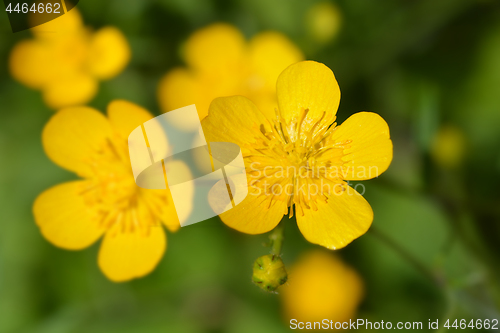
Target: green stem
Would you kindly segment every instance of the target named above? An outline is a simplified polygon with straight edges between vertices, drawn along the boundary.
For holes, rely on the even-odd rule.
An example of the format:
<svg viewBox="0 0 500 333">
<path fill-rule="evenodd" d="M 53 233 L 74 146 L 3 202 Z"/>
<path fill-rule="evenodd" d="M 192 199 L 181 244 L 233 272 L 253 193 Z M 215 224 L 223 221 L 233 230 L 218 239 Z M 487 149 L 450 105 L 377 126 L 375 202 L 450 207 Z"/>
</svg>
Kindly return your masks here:
<svg viewBox="0 0 500 333">
<path fill-rule="evenodd" d="M 452 294 L 450 290 L 446 291 L 446 296 L 448 300 L 448 309 L 445 314 L 440 320 L 441 325 L 440 325 L 436 331 L 438 333 L 449 331 L 444 326 L 443 322 L 446 322 L 447 319 L 451 319 L 454 318 L 455 310 L 456 312 L 457 306 L 456 297 Z"/>
<path fill-rule="evenodd" d="M 280 256 L 284 240 L 284 228 L 285 224 L 286 223 L 282 222 L 278 224 L 278 225 L 273 231 L 270 235 L 269 237 L 271 241 L 271 254 L 278 256 Z"/>
</svg>

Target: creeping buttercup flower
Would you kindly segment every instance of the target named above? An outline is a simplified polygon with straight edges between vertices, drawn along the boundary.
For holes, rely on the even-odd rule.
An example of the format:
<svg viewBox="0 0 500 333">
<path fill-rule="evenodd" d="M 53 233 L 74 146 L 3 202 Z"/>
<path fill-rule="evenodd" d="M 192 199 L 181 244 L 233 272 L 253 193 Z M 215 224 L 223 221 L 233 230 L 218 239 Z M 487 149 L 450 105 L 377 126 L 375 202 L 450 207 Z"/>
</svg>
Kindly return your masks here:
<svg viewBox="0 0 500 333">
<path fill-rule="evenodd" d="M 303 255 L 290 269 L 288 282 L 280 288 L 280 293 L 284 315 L 287 321 L 295 319 L 299 322 L 320 322 L 324 319 L 328 319 L 334 322 L 344 322 L 355 318 L 357 309 L 364 295 L 364 286 L 361 278 L 355 270 L 347 265 L 337 256 L 321 250 L 314 250 Z"/>
<path fill-rule="evenodd" d="M 84 26 L 80 15 L 75 7 L 65 14 L 51 21 L 31 29 L 34 35 L 34 39 L 24 40 L 15 45 L 10 55 L 9 68 L 12 75 L 16 80 L 29 87 L 41 91 L 45 102 L 49 107 L 56 109 L 84 104 L 90 101 L 98 92 L 98 81 L 111 79 L 122 71 L 130 60 L 130 48 L 125 36 L 115 27 L 105 27 L 94 32 Z"/>
<path fill-rule="evenodd" d="M 278 76 L 286 67 L 303 59 L 303 54 L 290 40 L 280 33 L 271 31 L 259 33 L 247 42 L 241 32 L 231 25 L 221 23 L 217 23 L 197 31 L 187 40 L 184 49 L 184 56 L 187 67 L 179 67 L 168 72 L 161 81 L 158 88 L 158 95 L 160 104 L 164 113 L 188 105 L 195 104 L 201 118 L 207 116 L 209 106 L 213 99 L 222 96 L 242 95 L 249 98 L 261 108 L 272 108 L 276 101 L 276 81 Z M 176 124 L 179 128 L 189 130 L 196 128 L 197 123 L 187 123 L 185 119 L 179 118 Z"/>
<path fill-rule="evenodd" d="M 278 255 L 270 254 L 259 257 L 255 260 L 253 268 L 253 274 L 252 279 L 255 284 L 261 288 L 267 291 L 275 291 L 279 287 L 284 284 L 287 280 L 287 274 L 284 263 Z"/>
<path fill-rule="evenodd" d="M 201 122 L 208 142 L 233 142 L 241 147 L 247 172 L 248 196 L 234 208 L 219 215 L 223 222 L 234 229 L 251 234 L 265 233 L 276 227 L 286 213 L 291 217 L 295 213 L 299 229 L 308 241 L 332 249 L 342 248 L 367 231 L 373 221 L 373 212 L 368 202 L 346 181 L 376 178 L 388 168 L 392 160 L 392 144 L 387 123 L 377 114 L 369 112 L 356 113 L 338 127 L 335 122 L 337 108 L 340 102 L 340 90 L 332 71 L 324 65 L 313 61 L 304 61 L 290 66 L 282 72 L 277 81 L 277 106 L 260 109 L 246 97 L 238 96 L 217 98 L 211 103 L 209 115 Z"/>
<path fill-rule="evenodd" d="M 335 38 L 338 34 L 341 27 L 342 17 L 340 10 L 337 5 L 329 1 L 323 1 L 315 4 L 309 9 L 306 15 L 306 27 L 310 36 L 319 43 L 327 43 Z"/>
<path fill-rule="evenodd" d="M 42 141 L 45 152 L 56 164 L 77 174 L 81 179 L 57 185 L 40 194 L 35 201 L 33 209 L 35 220 L 45 238 L 58 247 L 71 250 L 84 249 L 103 237 L 98 260 L 101 270 L 109 279 L 119 282 L 141 277 L 151 272 L 159 262 L 166 249 L 166 236 L 162 224 L 170 231 L 175 231 L 180 228 L 180 223 L 186 216 L 177 216 L 170 190 L 155 190 L 139 188 L 135 183 L 130 162 L 128 146 L 128 136 L 136 127 L 153 118 L 151 114 L 137 105 L 124 101 L 114 101 L 108 105 L 108 118 L 97 110 L 87 107 L 72 107 L 61 110 L 50 119 L 43 130 Z M 190 178 L 190 170 L 180 161 L 165 162 L 165 168 L 175 168 L 176 172 L 186 172 L 186 178 Z M 155 144 L 168 152 L 167 136 Z M 186 191 L 186 206 L 192 203 L 193 191 Z M 189 214 L 190 207 L 184 207 L 183 214 Z"/>
<path fill-rule="evenodd" d="M 433 139 L 431 147 L 431 155 L 434 161 L 441 167 L 447 169 L 451 169 L 459 166 L 465 156 L 466 146 L 466 141 L 464 133 L 458 127 L 451 125 L 445 125 L 440 128 Z"/>
</svg>

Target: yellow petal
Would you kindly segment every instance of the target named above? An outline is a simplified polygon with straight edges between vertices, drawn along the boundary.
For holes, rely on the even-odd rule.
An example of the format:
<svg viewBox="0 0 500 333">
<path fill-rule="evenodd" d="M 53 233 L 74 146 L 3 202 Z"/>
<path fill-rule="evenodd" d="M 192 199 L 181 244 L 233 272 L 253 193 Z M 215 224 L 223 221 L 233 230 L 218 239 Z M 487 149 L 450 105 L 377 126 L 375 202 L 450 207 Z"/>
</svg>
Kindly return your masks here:
<svg viewBox="0 0 500 333">
<path fill-rule="evenodd" d="M 72 107 L 60 111 L 54 115 L 52 117 L 45 126 L 42 135 L 42 141 L 44 149 L 49 158 L 61 167 L 75 172 L 81 176 L 87 176 L 92 174 L 88 161 L 90 157 L 100 150 L 105 143 L 111 136 L 111 127 L 106 117 L 96 110 L 88 107 Z"/>
<path fill-rule="evenodd" d="M 212 171 L 212 164 L 207 162 L 207 156 L 206 152 L 198 149 L 192 149 L 192 157 L 195 163 L 197 168 L 203 175 L 209 175 Z M 198 147 L 206 145 L 205 137 L 200 134 L 202 133 L 196 133 L 191 147 Z"/>
<path fill-rule="evenodd" d="M 260 234 L 270 231 L 278 225 L 284 215 L 286 207 L 286 202 L 282 201 L 274 201 L 270 206 L 269 201 L 270 197 L 265 195 L 259 195 L 259 189 L 250 186 L 248 189 L 248 194 L 246 198 L 233 208 L 219 215 L 219 216 L 224 223 L 230 227 L 247 234 Z"/>
<path fill-rule="evenodd" d="M 131 54 L 130 48 L 127 40 L 119 29 L 112 27 L 106 27 L 97 31 L 91 38 L 88 54 L 88 68 L 93 75 L 101 79 L 106 80 L 111 78 L 119 74 L 123 70 L 130 60 Z"/>
<path fill-rule="evenodd" d="M 327 202 L 317 201 L 317 210 L 309 209 L 304 209 L 304 215 L 297 214 L 297 223 L 300 230 L 303 235 L 309 242 L 321 245 L 330 249 L 338 249 L 344 247 L 357 238 L 365 233 L 369 228 L 373 220 L 373 212 L 369 204 L 360 194 L 350 187 L 347 187 L 346 191 L 331 194 Z"/>
<path fill-rule="evenodd" d="M 53 76 L 54 63 L 52 59 L 50 50 L 45 43 L 34 40 L 24 40 L 15 45 L 11 52 L 9 60 L 9 67 L 11 75 L 18 81 L 27 86 L 36 89 L 40 88 L 50 80 Z"/>
<path fill-rule="evenodd" d="M 242 96 L 234 96 L 230 97 L 223 97 L 215 99 L 210 106 L 209 115 L 202 122 L 204 133 L 208 142 L 232 142 L 237 144 L 241 147 L 251 144 L 259 134 L 260 124 L 269 124 L 266 118 L 250 100 Z"/>
<path fill-rule="evenodd" d="M 88 53 L 88 49 L 90 32 L 82 30 L 76 33 L 66 36 L 61 36 L 55 40 L 43 41 L 50 47 L 52 60 L 55 62 L 54 76 L 54 80 L 64 79 L 78 74 L 83 72 Z"/>
<path fill-rule="evenodd" d="M 141 194 L 146 200 L 147 206 L 151 208 L 157 218 L 162 221 L 169 231 L 176 232 L 181 226 L 181 222 L 185 221 L 191 213 L 193 208 L 194 186 L 192 182 L 183 184 L 182 193 L 176 192 L 181 195 L 183 200 L 174 204 L 174 202 L 169 188 L 162 190 L 141 189 Z M 192 179 L 192 174 L 187 164 L 181 161 L 175 160 L 165 163 L 165 168 L 169 174 L 171 181 L 179 180 Z"/>
<path fill-rule="evenodd" d="M 181 68 L 176 68 L 166 74 L 159 84 L 158 91 L 159 101 L 163 112 L 167 112 L 173 110 L 189 105 L 195 104 L 200 120 L 207 116 L 210 104 L 215 98 L 224 96 L 243 95 L 242 91 L 243 77 L 240 72 L 225 73 L 221 71 L 210 73 L 196 73 L 192 70 L 188 70 Z M 180 113 L 179 116 L 173 117 L 170 120 L 176 127 L 184 131 L 195 131 L 199 126 L 198 122 L 188 121 Z"/>
<path fill-rule="evenodd" d="M 168 192 L 163 195 L 166 197 L 165 201 L 166 203 L 162 210 L 162 214 L 161 221 L 170 232 L 174 232 L 178 231 L 181 226 L 181 221 L 184 221 L 192 210 L 193 206 L 192 195 L 183 202 L 184 206 L 180 207 L 175 206 L 169 189 L 167 188 L 166 190 L 162 190 Z M 182 216 L 178 216 L 179 213 Z"/>
<path fill-rule="evenodd" d="M 164 208 L 164 212 L 162 220 L 166 227 L 171 231 L 175 231 L 190 215 L 193 209 L 194 195 L 195 191 L 193 183 L 191 182 L 183 184 L 181 192 L 177 192 L 178 195 L 182 194 L 183 202 L 177 202 L 174 207 L 173 199 L 169 188 L 165 191 L 167 205 Z M 192 173 L 188 165 L 182 161 L 176 160 L 172 161 L 165 162 L 165 170 L 168 172 L 170 181 L 193 179 Z"/>
<path fill-rule="evenodd" d="M 59 78 L 50 82 L 50 84 L 45 87 L 43 91 L 43 97 L 46 104 L 53 109 L 58 109 L 73 106 L 83 105 L 90 101 L 97 94 L 98 88 L 98 84 L 96 80 L 90 76 L 82 73 L 78 73 L 64 78 Z"/>
<path fill-rule="evenodd" d="M 307 132 L 311 130 L 315 123 L 321 119 L 323 124 L 328 125 L 333 123 L 340 101 L 340 89 L 333 73 L 328 67 L 323 64 L 312 61 L 303 61 L 290 66 L 282 72 L 277 81 L 277 95 L 279 108 L 283 118 L 289 122 L 293 120 L 300 120 L 301 113 L 308 109 L 306 118 L 301 125 L 302 132 Z"/>
<path fill-rule="evenodd" d="M 217 72 L 222 71 L 229 72 L 234 70 L 240 66 L 243 60 L 245 49 L 245 40 L 243 35 L 234 27 L 230 25 L 221 23 L 216 23 L 195 32 L 187 41 L 185 47 L 185 57 L 188 65 L 197 70 L 202 71 Z"/>
<path fill-rule="evenodd" d="M 76 250 L 86 248 L 95 242 L 104 232 L 104 228 L 100 227 L 97 212 L 85 204 L 83 196 L 81 194 L 86 187 L 90 186 L 90 181 L 74 181 L 61 184 L 53 187 L 45 191 L 36 198 L 33 208 L 35 220 L 45 238 L 56 246 L 67 249 Z"/>
<path fill-rule="evenodd" d="M 162 203 L 158 210 L 157 215 L 163 224 L 170 232 L 177 232 L 181 226 L 181 222 L 185 221 L 193 209 L 193 191 L 186 190 L 186 199 L 175 206 L 169 188 L 165 190 L 144 190 L 152 192 L 147 197 L 155 196 L 154 202 Z"/>
<path fill-rule="evenodd" d="M 342 160 L 344 163 L 342 172 L 344 180 L 362 180 L 374 178 L 386 171 L 392 161 L 393 151 L 392 141 L 390 139 L 389 128 L 384 119 L 377 114 L 369 112 L 360 112 L 351 116 L 336 129 L 332 134 L 330 140 L 337 142 L 346 142 Z"/>
<path fill-rule="evenodd" d="M 207 110 L 211 100 L 204 91 L 199 91 L 199 85 L 192 73 L 185 69 L 181 68 L 175 68 L 166 74 L 161 80 L 158 87 L 158 99 L 163 112 L 166 112 L 190 105 L 195 104 L 198 112 L 205 109 Z M 176 113 L 175 116 L 171 116 L 170 121 L 178 128 L 184 131 L 194 131 L 199 127 L 199 123 L 187 121 L 180 113 Z M 205 116 L 207 111 L 205 111 Z"/>
<path fill-rule="evenodd" d="M 114 100 L 108 105 L 107 112 L 110 123 L 113 128 L 123 139 L 127 140 L 130 134 L 134 129 L 153 118 L 153 115 L 143 108 L 133 103 L 123 100 Z"/>
<path fill-rule="evenodd" d="M 31 31 L 36 37 L 49 40 L 52 40 L 71 35 L 80 32 L 83 28 L 83 21 L 79 11 L 74 8 L 66 13 L 60 16 L 55 19 L 34 27 L 30 29 Z M 62 7 L 59 11 L 63 12 Z"/>
<path fill-rule="evenodd" d="M 250 58 L 253 69 L 259 78 L 263 80 L 261 89 L 266 89 L 275 92 L 277 79 L 281 72 L 291 65 L 304 59 L 304 57 L 302 53 L 287 37 L 280 33 L 276 32 L 262 32 L 251 39 L 249 46 Z"/>
<path fill-rule="evenodd" d="M 166 249 L 166 236 L 162 226 L 150 226 L 148 234 L 144 234 L 137 230 L 133 232 L 128 231 L 122 232 L 121 227 L 117 225 L 106 233 L 100 248 L 98 259 L 99 266 L 104 274 L 111 280 L 117 282 L 121 282 L 144 276 L 150 273 L 157 265 L 161 259 Z"/>
<path fill-rule="evenodd" d="M 158 95 L 160 104 L 164 112 L 170 111 L 188 105 L 195 104 L 196 100 L 195 91 L 195 81 L 193 75 L 187 70 L 183 68 L 174 68 L 165 75 L 160 81 L 158 88 Z"/>
</svg>

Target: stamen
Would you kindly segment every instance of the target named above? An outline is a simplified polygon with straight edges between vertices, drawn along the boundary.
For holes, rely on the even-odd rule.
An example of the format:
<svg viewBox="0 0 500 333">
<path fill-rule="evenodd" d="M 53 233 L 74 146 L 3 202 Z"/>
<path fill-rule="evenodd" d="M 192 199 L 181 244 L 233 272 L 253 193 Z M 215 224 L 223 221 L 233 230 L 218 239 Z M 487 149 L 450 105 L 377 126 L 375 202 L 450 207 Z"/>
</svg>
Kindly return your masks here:
<svg viewBox="0 0 500 333">
<path fill-rule="evenodd" d="M 159 199 L 155 199 L 155 195 L 145 198 L 143 195 L 140 199 L 140 191 L 134 181 L 128 155 L 126 142 L 118 137 L 111 137 L 106 140 L 102 146 L 95 150 L 95 154 L 86 161 L 91 174 L 86 176 L 89 180 L 79 193 L 87 205 L 93 207 L 93 211 L 98 211 L 98 219 L 99 226 L 108 230 L 114 228 L 113 234 L 135 232 L 145 228 L 156 220 L 155 215 L 161 216 L 161 207 L 165 202 L 159 203 Z M 137 204 L 141 198 L 145 203 L 147 209 L 143 216 L 138 216 Z"/>
<path fill-rule="evenodd" d="M 253 143 L 241 148 L 245 152 L 244 157 L 252 166 L 252 171 L 248 172 L 250 186 L 260 188 L 260 193 L 264 196 L 262 205 L 268 208 L 279 202 L 286 202 L 283 214 L 288 214 L 290 218 L 296 215 L 303 216 L 305 209 L 318 210 L 318 202 L 327 202 L 332 191 L 344 191 L 343 182 L 341 175 L 329 172 L 330 167 L 341 168 L 343 164 L 342 158 L 344 150 L 349 148 L 351 141 L 335 142 L 330 138 L 336 129 L 335 115 L 328 116 L 327 112 L 323 111 L 320 117 L 309 118 L 310 108 L 303 108 L 296 117 L 287 122 L 282 116 L 279 108 L 275 108 L 275 119 L 266 124 L 261 124 L 255 127 L 257 135 Z M 293 175 L 289 175 L 289 167 L 294 170 Z M 273 191 L 274 187 L 281 188 L 281 191 Z"/>
</svg>

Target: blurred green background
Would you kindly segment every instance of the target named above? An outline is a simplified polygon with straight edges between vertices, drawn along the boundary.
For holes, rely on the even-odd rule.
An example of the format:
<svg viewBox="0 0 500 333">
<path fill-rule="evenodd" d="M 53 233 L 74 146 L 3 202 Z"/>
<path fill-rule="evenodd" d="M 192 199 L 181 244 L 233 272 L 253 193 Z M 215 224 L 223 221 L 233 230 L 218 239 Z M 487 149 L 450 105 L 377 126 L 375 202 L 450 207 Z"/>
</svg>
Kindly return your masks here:
<svg viewBox="0 0 500 333">
<path fill-rule="evenodd" d="M 476 319 L 500 318 L 500 62 L 500 1 L 491 0 L 336 0 L 342 16 L 342 28 L 334 40 L 318 44 L 309 36 L 305 14 L 316 0 L 81 0 L 78 6 L 86 25 L 97 28 L 107 25 L 117 26 L 125 33 L 132 47 L 132 60 L 126 70 L 112 80 L 101 83 L 98 96 L 89 104 L 103 111 L 112 99 L 125 98 L 159 114 L 156 87 L 161 76 L 174 66 L 183 64 L 179 51 L 183 41 L 195 30 L 218 21 L 234 23 L 248 38 L 262 30 L 281 30 L 305 52 L 306 58 L 325 63 L 334 71 L 343 94 L 338 116 L 340 123 L 355 112 L 367 110 L 379 113 L 388 122 L 394 146 L 394 159 L 390 169 L 378 179 L 365 182 L 366 196 L 376 214 L 372 230 L 340 252 L 345 261 L 358 270 L 366 283 L 366 295 L 357 316 L 375 321 L 423 321 L 452 318 Z M 251 283 L 252 261 L 269 250 L 261 245 L 268 237 L 244 235 L 225 227 L 218 218 L 187 227 L 168 237 L 168 251 L 156 270 L 147 277 L 124 284 L 108 282 L 96 265 L 98 243 L 85 251 L 72 252 L 58 249 L 43 239 L 32 217 L 32 202 L 44 189 L 75 177 L 52 163 L 43 152 L 40 139 L 42 128 L 53 112 L 44 105 L 40 93 L 24 87 L 10 77 L 7 65 L 8 53 L 17 41 L 32 37 L 28 31 L 12 34 L 6 14 L 0 16 L 0 332 L 75 332 L 220 332 L 241 333 L 290 331 L 283 317 L 278 295 L 263 292 Z M 287 222 L 283 260 L 290 266 L 302 252 L 316 247 L 304 240 L 293 219 Z M 461 139 L 447 143 L 462 152 L 450 167 L 438 159 L 450 149 L 435 143 L 443 126 L 452 126 Z"/>
</svg>

